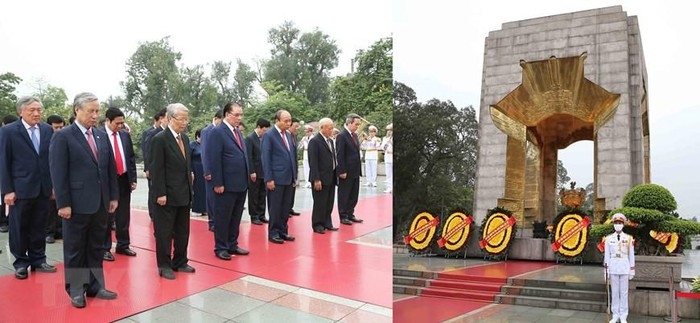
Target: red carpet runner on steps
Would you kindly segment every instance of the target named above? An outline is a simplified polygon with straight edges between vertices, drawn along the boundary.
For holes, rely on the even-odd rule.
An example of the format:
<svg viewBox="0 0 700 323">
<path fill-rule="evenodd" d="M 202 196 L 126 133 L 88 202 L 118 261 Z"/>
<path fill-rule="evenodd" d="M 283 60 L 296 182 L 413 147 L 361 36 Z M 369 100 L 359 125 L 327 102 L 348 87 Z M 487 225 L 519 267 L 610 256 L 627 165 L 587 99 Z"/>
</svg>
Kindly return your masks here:
<svg viewBox="0 0 700 323">
<path fill-rule="evenodd" d="M 110 301 L 88 298 L 88 306 L 82 310 L 73 308 L 64 289 L 63 267 L 60 263 L 56 274 L 31 274 L 27 280 L 16 280 L 12 274 L 0 277 L 0 322 L 101 322 L 117 320 L 220 285 L 247 275 L 252 275 L 275 281 L 385 307 L 391 307 L 391 249 L 352 243 L 348 241 L 389 226 L 392 221 L 392 195 L 361 199 L 356 210 L 357 215 L 365 220 L 363 224 L 341 227 L 334 212 L 334 223 L 341 230 L 320 235 L 313 233 L 310 222 L 310 210 L 289 220 L 290 233 L 297 237 L 296 241 L 278 245 L 267 242 L 266 226 L 257 226 L 246 223 L 241 225 L 240 246 L 251 251 L 250 256 L 237 256 L 230 261 L 219 260 L 213 254 L 213 237 L 205 221 L 192 220 L 189 250 L 190 264 L 198 270 L 195 274 L 177 273 L 174 282 L 158 278 L 155 262 L 153 232 L 147 212 L 139 210 L 132 210 L 131 236 L 132 246 L 138 253 L 137 257 L 116 256 L 118 261 L 104 263 L 108 288 L 119 293 L 118 299 Z"/>
</svg>

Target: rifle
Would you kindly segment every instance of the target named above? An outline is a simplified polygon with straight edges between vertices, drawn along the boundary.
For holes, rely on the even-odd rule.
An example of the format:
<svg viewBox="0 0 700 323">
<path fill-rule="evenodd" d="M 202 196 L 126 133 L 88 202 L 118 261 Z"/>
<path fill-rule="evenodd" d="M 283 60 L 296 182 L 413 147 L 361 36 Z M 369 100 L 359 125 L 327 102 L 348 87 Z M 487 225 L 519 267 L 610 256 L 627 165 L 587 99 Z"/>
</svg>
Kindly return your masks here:
<svg viewBox="0 0 700 323">
<path fill-rule="evenodd" d="M 607 306 L 607 311 L 606 309 L 607 316 L 607 320 L 610 321 L 611 319 L 611 305 L 610 280 L 608 272 L 608 268 L 606 266 L 605 271 L 606 288 L 606 292 L 607 298 L 606 296 Z"/>
</svg>

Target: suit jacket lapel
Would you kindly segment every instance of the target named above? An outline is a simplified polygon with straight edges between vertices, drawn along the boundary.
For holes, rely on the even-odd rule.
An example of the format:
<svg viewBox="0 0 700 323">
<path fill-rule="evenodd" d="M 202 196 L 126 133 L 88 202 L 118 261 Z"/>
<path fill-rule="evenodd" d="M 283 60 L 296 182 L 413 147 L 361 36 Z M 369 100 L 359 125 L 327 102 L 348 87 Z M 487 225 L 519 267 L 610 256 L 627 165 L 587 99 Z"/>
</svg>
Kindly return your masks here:
<svg viewBox="0 0 700 323">
<path fill-rule="evenodd" d="M 16 126 L 20 134 L 20 135 L 31 148 L 36 153 L 34 146 L 28 133 L 28 131 L 25 127 L 23 122 L 20 120 L 16 121 Z M 39 128 L 39 126 L 37 123 L 37 128 Z"/>
<path fill-rule="evenodd" d="M 72 125 L 73 129 L 73 135 L 76 137 L 78 144 L 82 146 L 86 152 L 97 165 L 97 161 L 88 144 L 86 138 L 85 134 L 81 132 L 80 128 L 76 125 L 74 125 L 76 124 Z M 99 153 L 99 149 L 96 143 L 96 148 Z M 95 138 L 94 133 L 93 131 L 93 138 Z"/>
</svg>

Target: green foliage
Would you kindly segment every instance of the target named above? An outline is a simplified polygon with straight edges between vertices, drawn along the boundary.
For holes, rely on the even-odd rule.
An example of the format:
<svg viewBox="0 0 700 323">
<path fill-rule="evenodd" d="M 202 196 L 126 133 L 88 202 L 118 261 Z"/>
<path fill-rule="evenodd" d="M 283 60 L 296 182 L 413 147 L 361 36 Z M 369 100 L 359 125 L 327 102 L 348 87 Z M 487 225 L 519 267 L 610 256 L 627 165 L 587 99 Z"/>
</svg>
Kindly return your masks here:
<svg viewBox="0 0 700 323">
<path fill-rule="evenodd" d="M 640 224 L 645 224 L 656 223 L 670 219 L 674 219 L 671 217 L 658 210 L 641 208 L 637 207 L 623 207 L 616 209 L 612 210 L 608 215 L 609 219 L 614 213 L 620 213 L 624 214 L 628 221 Z"/>
<path fill-rule="evenodd" d="M 595 224 L 591 226 L 590 233 L 591 239 L 595 241 L 598 241 L 603 237 L 614 232 L 613 223 L 608 223 L 610 224 Z"/>
<path fill-rule="evenodd" d="M 7 73 L 0 74 L 0 118 L 10 114 L 15 115 L 17 114 L 16 109 L 17 96 L 14 93 L 16 86 L 20 84 L 22 80 L 21 78 L 10 72 L 5 72 Z"/>
<path fill-rule="evenodd" d="M 461 209 L 472 212 L 475 167 L 476 167 L 477 131 L 476 113 L 472 107 L 458 108 L 451 102 L 444 102 L 434 99 L 424 103 L 416 102 L 415 93 L 410 87 L 397 82 L 394 87 L 394 141 L 395 145 L 394 156 L 394 189 L 396 196 L 403 197 L 394 201 L 394 228 L 405 227 L 416 210 L 436 208 L 444 210 Z"/>
<path fill-rule="evenodd" d="M 694 279 L 691 284 L 691 291 L 696 293 L 700 292 L 700 275 Z"/>
<path fill-rule="evenodd" d="M 669 213 L 677 209 L 677 204 L 675 199 L 669 190 L 662 186 L 657 184 L 642 184 L 634 187 L 627 192 L 624 197 L 622 203 L 623 206 L 644 208 L 648 209 L 657 210 L 665 213 Z"/>
</svg>

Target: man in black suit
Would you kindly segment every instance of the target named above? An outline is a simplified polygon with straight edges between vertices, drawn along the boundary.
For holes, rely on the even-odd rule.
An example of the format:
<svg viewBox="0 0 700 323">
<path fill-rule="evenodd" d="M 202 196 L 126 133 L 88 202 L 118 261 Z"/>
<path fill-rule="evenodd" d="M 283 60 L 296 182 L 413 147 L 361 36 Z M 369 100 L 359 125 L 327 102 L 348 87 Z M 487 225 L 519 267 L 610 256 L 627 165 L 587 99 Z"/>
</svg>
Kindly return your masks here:
<svg viewBox="0 0 700 323">
<path fill-rule="evenodd" d="M 9 242 L 10 250 L 15 259 L 13 263 L 16 279 L 26 279 L 28 275 L 27 269 L 30 265 L 33 271 L 55 273 L 57 268 L 46 263 L 45 246 L 45 228 L 52 190 L 49 172 L 49 145 L 53 132 L 50 126 L 41 120 L 43 106 L 39 99 L 32 97 L 21 97 L 17 103 L 17 111 L 22 119 L 2 128 L 2 134 L 0 142 L 0 188 L 5 204 L 9 206 Z"/>
<path fill-rule="evenodd" d="M 261 225 L 268 222 L 265 216 L 266 191 L 263 178 L 262 160 L 260 143 L 264 134 L 271 125 L 269 121 L 260 117 L 256 122 L 256 127 L 250 135 L 246 137 L 246 144 L 248 160 L 248 164 L 250 167 L 250 176 L 255 175 L 255 180 L 250 180 L 248 184 L 248 211 L 252 223 L 256 225 Z"/>
<path fill-rule="evenodd" d="M 119 201 L 118 206 L 114 213 L 109 215 L 110 219 L 110 223 L 115 222 L 115 233 L 117 241 L 115 249 L 115 253 L 129 256 L 136 256 L 136 252 L 129 248 L 130 244 L 129 228 L 130 226 L 130 210 L 131 192 L 136 189 L 137 185 L 135 158 L 131 136 L 127 131 L 123 130 L 125 117 L 122 111 L 117 108 L 108 108 L 105 114 L 105 128 L 115 160 L 119 190 Z M 108 229 L 105 239 L 105 249 L 104 260 L 110 261 L 114 261 L 114 257 L 110 251 L 112 244 L 111 233 Z"/>
<path fill-rule="evenodd" d="M 215 211 L 214 204 L 214 200 L 215 194 L 213 190 L 213 186 L 211 180 L 211 173 L 209 161 L 206 157 L 206 145 L 210 131 L 221 123 L 223 116 L 223 109 L 219 109 L 215 114 L 210 125 L 202 129 L 201 134 L 201 145 L 200 143 L 205 184 L 206 209 L 208 217 L 208 221 L 209 231 L 214 232 Z"/>
<path fill-rule="evenodd" d="M 3 200 L 0 197 L 0 233 L 7 233 L 9 230 L 9 223 L 8 218 L 6 212 L 6 206 Z M 2 120 L 2 126 L 5 126 L 19 119 L 17 116 L 11 115 L 6 115 Z M 0 252 L 1 254 L 1 249 Z"/>
<path fill-rule="evenodd" d="M 359 145 L 359 141 L 356 132 L 361 123 L 360 116 L 356 114 L 349 114 L 346 119 L 345 126 L 336 139 L 337 161 L 337 171 L 339 180 L 338 187 L 338 208 L 341 224 L 350 225 L 364 221 L 355 216 L 354 211 L 358 201 L 361 170 L 361 162 Z"/>
<path fill-rule="evenodd" d="M 300 120 L 296 118 L 292 118 L 292 123 L 288 130 L 291 135 L 291 143 L 297 148 L 296 133 L 300 125 Z M 295 187 L 292 191 L 292 195 L 291 200 L 292 200 L 289 212 L 289 216 L 300 216 L 300 213 L 294 210 L 294 206 L 296 190 L 297 186 L 295 182 Z M 299 156 L 295 155 L 295 162 L 298 168 L 298 157 Z"/>
<path fill-rule="evenodd" d="M 255 180 L 256 175 L 249 175 L 249 168 L 243 136 L 237 128 L 243 116 L 242 106 L 235 102 L 230 102 L 223 109 L 223 122 L 218 126 L 212 129 L 209 135 L 205 153 L 210 166 L 212 184 L 215 195 L 214 199 L 215 223 L 214 238 L 215 244 L 214 253 L 221 260 L 231 260 L 231 255 L 248 255 L 249 251 L 239 247 L 238 239 L 239 235 L 239 228 L 248 187 L 248 179 Z"/>
<path fill-rule="evenodd" d="M 292 143 L 291 134 L 287 131 L 291 124 L 291 114 L 285 110 L 278 110 L 275 115 L 275 126 L 269 129 L 263 136 L 261 144 L 261 150 L 264 178 L 267 190 L 268 208 L 270 219 L 268 229 L 268 241 L 278 244 L 282 244 L 286 241 L 295 241 L 294 237 L 288 234 L 288 218 L 292 203 L 292 192 L 296 186 L 297 173 L 296 154 L 296 147 Z"/>
<path fill-rule="evenodd" d="M 57 211 L 55 199 L 53 195 L 50 202 L 49 209 L 47 218 L 46 231 L 46 236 L 45 241 L 49 244 L 55 243 L 55 239 L 62 239 L 62 219 L 58 216 Z M 57 131 L 62 129 L 65 125 L 65 121 L 61 116 L 57 115 L 52 115 L 47 118 L 47 122 L 52 128 L 54 133 Z"/>
<path fill-rule="evenodd" d="M 141 148 L 143 157 L 144 165 L 143 169 L 146 175 L 148 184 L 148 206 L 149 216 L 152 220 L 155 207 L 155 198 L 153 197 L 151 188 L 152 182 L 149 169 L 151 160 L 150 156 L 151 146 L 151 140 L 153 136 L 167 127 L 167 119 L 165 118 L 166 110 L 162 108 L 154 117 L 154 124 L 152 128 L 147 129 L 142 133 L 141 142 Z"/>
<path fill-rule="evenodd" d="M 175 279 L 174 271 L 193 273 L 195 269 L 188 264 L 187 251 L 190 229 L 190 209 L 192 198 L 192 173 L 190 165 L 190 150 L 184 148 L 189 146 L 189 139 L 184 132 L 189 122 L 189 111 L 182 103 L 173 103 L 166 107 L 167 128 L 153 136 L 150 153 L 151 159 L 150 170 L 153 183 L 152 188 L 156 204 L 154 211 L 153 224 L 156 243 L 156 256 L 159 276 L 168 279 Z"/>
<path fill-rule="evenodd" d="M 104 239 L 108 229 L 108 213 L 114 212 L 118 205 L 118 189 L 115 160 L 106 133 L 95 128 L 101 104 L 93 93 L 80 93 L 74 98 L 73 109 L 76 116 L 75 123 L 55 133 L 50 146 L 49 157 L 52 183 L 54 188 L 58 213 L 63 219 L 63 254 L 65 265 L 65 274 L 66 290 L 71 298 L 71 303 L 74 307 L 81 308 L 86 306 L 85 296 L 106 299 L 115 299 L 117 294 L 106 289 L 103 271 Z"/>
<path fill-rule="evenodd" d="M 312 228 L 315 233 L 324 234 L 326 230 L 336 231 L 339 228 L 333 227 L 331 216 L 334 204 L 335 188 L 337 182 L 336 165 L 337 164 L 335 147 L 331 137 L 334 124 L 330 118 L 322 118 L 319 122 L 319 133 L 308 141 L 308 146 L 309 179 L 312 184 L 313 209 L 312 212 Z"/>
</svg>

